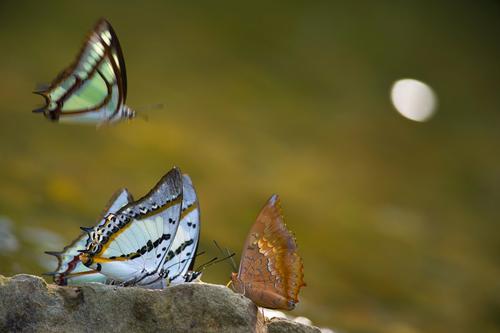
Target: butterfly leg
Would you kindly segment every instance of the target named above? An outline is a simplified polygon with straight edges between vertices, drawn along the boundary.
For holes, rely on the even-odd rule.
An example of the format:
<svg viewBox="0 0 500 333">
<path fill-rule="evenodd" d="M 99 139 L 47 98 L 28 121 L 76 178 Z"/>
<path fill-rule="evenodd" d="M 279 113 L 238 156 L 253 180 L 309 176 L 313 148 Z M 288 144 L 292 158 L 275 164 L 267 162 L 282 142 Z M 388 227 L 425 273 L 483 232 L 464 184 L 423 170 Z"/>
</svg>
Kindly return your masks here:
<svg viewBox="0 0 500 333">
<path fill-rule="evenodd" d="M 171 280 L 168 276 L 169 274 L 169 270 L 166 270 L 163 268 L 162 267 L 158 273 L 160 279 L 165 279 L 166 281 L 166 285 L 167 287 L 170 286 L 171 282 Z"/>
</svg>

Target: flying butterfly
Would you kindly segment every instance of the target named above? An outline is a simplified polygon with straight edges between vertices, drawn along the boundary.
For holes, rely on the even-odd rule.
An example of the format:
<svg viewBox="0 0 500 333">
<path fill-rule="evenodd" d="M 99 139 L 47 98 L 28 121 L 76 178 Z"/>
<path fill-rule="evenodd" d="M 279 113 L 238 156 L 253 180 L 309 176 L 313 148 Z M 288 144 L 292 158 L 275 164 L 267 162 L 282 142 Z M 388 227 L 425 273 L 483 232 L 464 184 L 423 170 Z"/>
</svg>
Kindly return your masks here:
<svg viewBox="0 0 500 333">
<path fill-rule="evenodd" d="M 243 249 L 238 273 L 232 273 L 230 284 L 236 292 L 243 294 L 259 306 L 273 309 L 292 310 L 298 302 L 298 294 L 301 287 L 305 286 L 303 278 L 303 265 L 302 260 L 298 253 L 295 239 L 286 226 L 281 211 L 280 200 L 277 195 L 273 195 L 262 209 L 248 235 Z"/>
<path fill-rule="evenodd" d="M 122 51 L 116 34 L 109 22 L 101 18 L 88 36 L 75 62 L 59 74 L 48 87 L 34 92 L 36 94 L 43 96 L 46 104 L 32 112 L 43 113 L 49 120 L 70 123 L 78 123 L 95 124 L 99 126 L 118 122 L 123 119 L 130 119 L 135 117 L 135 111 L 125 105 L 127 86 L 126 70 Z"/>
<path fill-rule="evenodd" d="M 135 285 L 150 288 L 163 288 L 171 283 L 189 282 L 196 275 L 188 271 L 192 266 L 199 237 L 199 217 L 198 204 L 194 190 L 188 177 L 182 175 L 179 169 L 175 168 L 166 174 L 150 192 L 142 198 L 123 207 L 116 212 L 106 216 L 104 224 L 87 230 L 89 239 L 86 249 L 81 251 L 80 260 L 86 266 L 101 273 L 111 280 L 122 285 Z M 184 190 L 186 190 L 186 200 L 184 200 Z"/>
</svg>

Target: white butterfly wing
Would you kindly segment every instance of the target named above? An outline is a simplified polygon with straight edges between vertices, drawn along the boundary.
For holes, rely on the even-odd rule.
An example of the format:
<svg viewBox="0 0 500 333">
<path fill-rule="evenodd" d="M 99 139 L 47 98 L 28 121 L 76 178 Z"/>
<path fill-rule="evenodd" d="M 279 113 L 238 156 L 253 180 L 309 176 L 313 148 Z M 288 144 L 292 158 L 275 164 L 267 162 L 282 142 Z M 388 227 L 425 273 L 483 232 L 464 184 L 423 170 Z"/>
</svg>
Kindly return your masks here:
<svg viewBox="0 0 500 333">
<path fill-rule="evenodd" d="M 183 193 L 182 188 L 182 176 L 179 170 L 174 168 L 162 178 L 156 186 L 143 198 L 122 208 L 116 215 L 108 216 L 107 222 L 90 233 L 91 244 L 87 247 L 90 261 L 90 267 L 99 271 L 110 279 L 123 282 L 121 283 L 147 286 L 163 279 L 162 267 L 178 229 L 181 213 Z"/>
<path fill-rule="evenodd" d="M 200 215 L 199 204 L 195 190 L 191 180 L 189 176 L 185 174 L 183 177 L 183 201 L 181 219 L 177 233 L 169 251 L 167 258 L 163 266 L 168 284 L 175 284 L 187 282 L 187 273 L 192 268 L 196 256 L 196 252 L 199 240 L 200 230 Z"/>
</svg>

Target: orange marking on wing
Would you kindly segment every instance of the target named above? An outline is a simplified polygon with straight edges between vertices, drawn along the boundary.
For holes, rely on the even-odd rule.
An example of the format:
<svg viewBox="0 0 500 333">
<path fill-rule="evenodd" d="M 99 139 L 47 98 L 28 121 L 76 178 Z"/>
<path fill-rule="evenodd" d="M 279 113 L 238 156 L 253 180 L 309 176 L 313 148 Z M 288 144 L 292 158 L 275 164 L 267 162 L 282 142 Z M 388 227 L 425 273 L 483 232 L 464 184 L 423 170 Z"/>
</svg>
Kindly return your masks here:
<svg viewBox="0 0 500 333">
<path fill-rule="evenodd" d="M 80 272 L 72 273 L 67 274 L 65 277 L 69 278 L 74 277 L 86 275 L 89 275 L 99 273 L 98 271 L 94 270 L 90 270 L 88 271 L 84 271 Z"/>
<path fill-rule="evenodd" d="M 184 218 L 190 213 L 196 209 L 198 208 L 198 203 L 196 202 L 190 206 L 183 211 L 182 211 L 180 219 L 182 220 Z"/>
<path fill-rule="evenodd" d="M 119 257 L 111 259 L 109 258 L 95 256 L 94 258 L 93 256 L 93 262 L 98 263 L 107 263 L 111 262 L 126 261 L 130 259 L 127 257 Z"/>
</svg>

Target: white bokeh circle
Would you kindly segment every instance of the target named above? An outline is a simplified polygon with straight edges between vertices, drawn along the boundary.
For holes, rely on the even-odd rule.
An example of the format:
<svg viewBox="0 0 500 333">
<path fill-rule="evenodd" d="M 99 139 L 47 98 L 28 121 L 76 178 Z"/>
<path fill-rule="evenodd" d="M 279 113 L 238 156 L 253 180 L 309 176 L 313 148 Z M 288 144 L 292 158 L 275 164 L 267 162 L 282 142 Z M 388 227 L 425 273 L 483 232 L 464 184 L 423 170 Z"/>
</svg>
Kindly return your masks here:
<svg viewBox="0 0 500 333">
<path fill-rule="evenodd" d="M 394 106 L 398 112 L 406 118 L 414 121 L 423 122 L 428 120 L 432 117 L 436 110 L 437 104 L 437 99 L 435 94 L 431 88 L 426 84 L 420 81 L 412 79 L 401 79 L 394 83 L 391 90 L 391 99 Z"/>
</svg>

